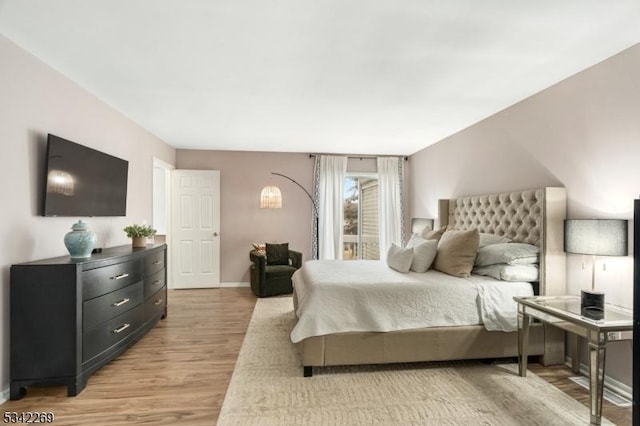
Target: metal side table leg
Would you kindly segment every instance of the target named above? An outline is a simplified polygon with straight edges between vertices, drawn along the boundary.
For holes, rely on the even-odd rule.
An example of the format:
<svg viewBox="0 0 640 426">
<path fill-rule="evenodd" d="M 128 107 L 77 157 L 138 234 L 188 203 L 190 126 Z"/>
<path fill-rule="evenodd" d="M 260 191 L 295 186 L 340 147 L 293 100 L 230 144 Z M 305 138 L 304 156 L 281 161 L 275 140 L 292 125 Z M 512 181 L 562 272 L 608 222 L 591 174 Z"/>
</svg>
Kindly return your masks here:
<svg viewBox="0 0 640 426">
<path fill-rule="evenodd" d="M 528 357 L 529 329 L 530 321 L 530 317 L 525 313 L 523 308 L 522 313 L 522 324 L 518 331 L 518 335 L 519 357 L 519 375 L 522 377 L 526 377 Z"/>
<path fill-rule="evenodd" d="M 581 357 L 580 350 L 581 338 L 576 334 L 570 334 L 569 337 L 572 343 L 571 362 L 571 369 L 574 374 L 580 374 L 580 367 Z"/>
<path fill-rule="evenodd" d="M 595 342 L 589 341 L 589 348 L 590 399 L 591 411 L 590 421 L 592 425 L 600 425 L 602 412 L 603 389 L 606 349 L 606 342 L 599 341 Z"/>
</svg>

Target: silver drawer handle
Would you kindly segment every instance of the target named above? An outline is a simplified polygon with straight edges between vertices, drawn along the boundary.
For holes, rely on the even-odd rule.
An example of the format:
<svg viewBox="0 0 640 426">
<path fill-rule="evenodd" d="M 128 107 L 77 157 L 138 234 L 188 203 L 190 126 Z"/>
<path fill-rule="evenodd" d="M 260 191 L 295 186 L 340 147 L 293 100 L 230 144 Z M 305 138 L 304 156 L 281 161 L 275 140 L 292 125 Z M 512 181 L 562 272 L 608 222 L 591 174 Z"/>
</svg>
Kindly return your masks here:
<svg viewBox="0 0 640 426">
<path fill-rule="evenodd" d="M 129 274 L 128 273 L 124 273 L 113 277 L 110 277 L 110 279 L 114 279 L 117 280 L 125 278 L 129 276 Z"/>
<path fill-rule="evenodd" d="M 158 265 L 162 263 L 161 261 L 155 261 L 151 264 L 156 265 Z"/>
<path fill-rule="evenodd" d="M 120 333 L 130 327 L 130 324 L 128 323 L 126 323 L 124 324 L 118 328 L 113 330 L 113 333 Z"/>
<path fill-rule="evenodd" d="M 153 282 L 152 285 L 154 285 L 154 286 L 159 284 L 162 282 L 159 280 L 157 280 Z"/>
<path fill-rule="evenodd" d="M 157 299 L 154 303 L 155 307 L 156 306 L 160 305 L 163 301 L 163 299 Z"/>
<path fill-rule="evenodd" d="M 113 303 L 112 306 L 117 307 L 118 307 L 125 304 L 129 302 L 130 300 L 129 298 L 125 298 L 121 300 L 121 301 Z"/>
</svg>

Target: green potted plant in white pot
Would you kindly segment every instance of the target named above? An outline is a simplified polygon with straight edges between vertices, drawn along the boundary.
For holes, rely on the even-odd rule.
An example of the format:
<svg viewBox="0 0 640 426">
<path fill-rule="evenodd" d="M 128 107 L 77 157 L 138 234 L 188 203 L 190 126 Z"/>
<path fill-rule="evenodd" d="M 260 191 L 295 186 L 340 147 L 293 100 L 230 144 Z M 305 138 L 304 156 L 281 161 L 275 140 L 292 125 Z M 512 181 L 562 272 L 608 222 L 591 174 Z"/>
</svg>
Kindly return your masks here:
<svg viewBox="0 0 640 426">
<path fill-rule="evenodd" d="M 146 247 L 148 238 L 152 237 L 156 234 L 156 230 L 149 225 L 144 224 L 142 225 L 135 224 L 126 226 L 123 230 L 126 232 L 127 237 L 132 239 L 132 247 Z"/>
</svg>

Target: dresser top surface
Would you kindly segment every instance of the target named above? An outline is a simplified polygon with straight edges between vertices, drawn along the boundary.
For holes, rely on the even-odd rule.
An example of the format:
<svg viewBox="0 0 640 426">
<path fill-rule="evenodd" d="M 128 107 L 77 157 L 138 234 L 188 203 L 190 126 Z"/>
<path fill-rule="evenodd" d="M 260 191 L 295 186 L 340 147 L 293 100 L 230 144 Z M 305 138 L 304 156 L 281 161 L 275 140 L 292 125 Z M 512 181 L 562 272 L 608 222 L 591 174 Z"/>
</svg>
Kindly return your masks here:
<svg viewBox="0 0 640 426">
<path fill-rule="evenodd" d="M 89 257 L 80 259 L 72 259 L 69 255 L 37 260 L 14 265 L 14 266 L 29 265 L 82 265 L 86 266 L 89 264 L 122 257 L 131 257 L 132 255 L 145 253 L 166 247 L 165 243 L 161 243 L 157 244 L 151 244 L 141 248 L 134 248 L 131 244 L 107 248 L 103 249 L 102 252 L 93 254 Z"/>
</svg>

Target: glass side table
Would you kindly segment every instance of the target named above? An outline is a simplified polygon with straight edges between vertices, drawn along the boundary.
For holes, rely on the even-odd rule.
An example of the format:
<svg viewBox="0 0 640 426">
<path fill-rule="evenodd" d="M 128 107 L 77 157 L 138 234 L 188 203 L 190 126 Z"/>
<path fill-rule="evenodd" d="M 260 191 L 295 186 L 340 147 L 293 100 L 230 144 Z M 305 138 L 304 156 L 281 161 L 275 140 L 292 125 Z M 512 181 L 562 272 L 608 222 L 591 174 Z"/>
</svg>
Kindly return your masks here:
<svg viewBox="0 0 640 426">
<path fill-rule="evenodd" d="M 518 323 L 519 355 L 519 373 L 521 377 L 526 377 L 529 334 L 529 326 L 532 318 L 556 326 L 577 336 L 572 357 L 572 366 L 575 372 L 579 367 L 578 362 L 579 345 L 577 343 L 578 338 L 584 338 L 588 341 L 589 353 L 590 415 L 591 424 L 600 425 L 602 404 L 606 348 L 607 342 L 615 340 L 632 340 L 633 320 L 633 310 L 613 305 L 606 304 L 603 312 L 595 314 L 581 310 L 580 296 L 534 296 L 532 297 L 513 297 L 518 304 L 518 309 L 521 319 Z"/>
</svg>

